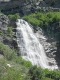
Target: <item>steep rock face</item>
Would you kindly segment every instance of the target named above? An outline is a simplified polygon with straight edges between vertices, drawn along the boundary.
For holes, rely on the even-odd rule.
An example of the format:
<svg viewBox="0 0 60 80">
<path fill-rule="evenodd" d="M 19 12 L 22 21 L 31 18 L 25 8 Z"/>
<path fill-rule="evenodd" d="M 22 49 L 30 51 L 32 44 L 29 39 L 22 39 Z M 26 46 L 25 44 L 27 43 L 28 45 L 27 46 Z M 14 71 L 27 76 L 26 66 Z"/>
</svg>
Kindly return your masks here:
<svg viewBox="0 0 60 80">
<path fill-rule="evenodd" d="M 46 0 L 11 0 L 7 2 L 3 1 L 1 2 L 0 0 L 0 6 L 1 12 L 2 12 L 6 14 L 15 13 L 19 13 L 23 15 L 34 12 L 39 11 L 50 11 L 48 10 L 52 11 L 54 10 L 55 11 L 60 11 L 59 7 L 60 8 L 59 2 L 60 4 L 60 2 L 53 0 L 52 1 Z M 7 8 L 7 6 L 8 6 L 8 7 Z M 53 7 L 55 8 L 52 8 Z"/>
<path fill-rule="evenodd" d="M 0 41 L 4 41 L 3 40 L 4 35 L 2 34 L 6 34 L 8 22 L 8 18 L 5 16 L 6 15 L 0 14 Z"/>
<path fill-rule="evenodd" d="M 47 5 L 49 6 L 56 7 L 60 7 L 59 3 L 60 5 L 60 0 L 44 0 Z"/>
<path fill-rule="evenodd" d="M 8 21 L 9 21 L 7 16 L 1 14 L 0 17 L 0 29 L 6 31 L 7 29 Z"/>
<path fill-rule="evenodd" d="M 55 58 L 58 63 L 59 67 L 60 65 L 60 22 L 55 22 L 57 23 L 53 23 L 50 27 L 50 29 L 48 26 L 47 32 L 48 42 L 50 42 L 55 46 L 54 49 L 56 47 L 56 51 L 55 53 L 52 53 L 56 55 Z M 54 50 L 54 51 L 55 51 L 55 50 Z"/>
<path fill-rule="evenodd" d="M 7 16 L 3 14 L 0 14 L 0 42 L 2 42 L 12 48 L 16 48 L 17 47 L 16 38 L 15 36 L 14 38 L 15 35 L 15 31 L 12 32 L 12 34 L 14 34 L 13 36 L 9 36 L 8 28 L 10 28 L 10 22 Z"/>
<path fill-rule="evenodd" d="M 60 33 L 60 23 L 58 22 L 56 23 L 54 23 L 46 28 L 48 29 L 44 31 L 45 30 L 40 29 L 40 31 L 38 28 L 38 32 L 37 30 L 36 35 L 39 39 L 44 48 L 47 55 L 52 61 L 49 62 L 50 65 L 54 64 L 50 62 L 54 62 L 54 58 L 56 60 L 57 64 L 59 67 L 60 69 L 60 35 L 59 37 Z"/>
<path fill-rule="evenodd" d="M 44 36 L 44 32 L 40 29 L 41 30 L 37 31 L 36 35 L 39 39 L 45 50 L 45 52 L 47 56 L 49 61 L 49 65 L 51 66 L 56 65 L 57 61 L 56 59 L 55 61 L 56 54 L 55 53 L 57 52 L 56 41 L 53 40 L 52 42 L 48 42 L 48 38 L 45 34 Z"/>
</svg>

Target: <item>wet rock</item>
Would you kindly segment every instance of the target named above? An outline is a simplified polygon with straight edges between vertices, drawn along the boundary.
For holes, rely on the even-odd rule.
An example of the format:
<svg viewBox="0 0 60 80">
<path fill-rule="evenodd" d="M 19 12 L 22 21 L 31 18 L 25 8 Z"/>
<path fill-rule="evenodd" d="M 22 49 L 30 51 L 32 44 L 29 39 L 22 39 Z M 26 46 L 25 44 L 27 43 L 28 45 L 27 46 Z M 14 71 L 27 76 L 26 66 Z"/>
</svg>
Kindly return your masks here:
<svg viewBox="0 0 60 80">
<path fill-rule="evenodd" d="M 5 32 L 6 32 L 8 23 L 9 23 L 9 21 L 8 17 L 2 14 L 0 16 L 0 30 L 4 31 Z"/>
<path fill-rule="evenodd" d="M 59 62 L 60 64 L 59 59 L 56 58 L 59 58 L 57 54 L 57 45 L 56 47 L 57 40 L 53 38 L 53 40 L 52 40 L 50 35 L 50 40 L 47 39 L 49 39 L 47 35 L 44 34 L 44 31 L 40 30 L 37 30 L 39 31 L 35 31 L 37 32 L 35 33 L 38 38 L 39 39 L 41 44 L 43 45 L 44 49 L 49 61 L 50 61 L 49 64 L 49 65 L 53 65 L 51 66 L 58 64 L 58 66 L 60 66 Z M 39 33 L 39 37 L 38 35 Z"/>
<path fill-rule="evenodd" d="M 16 39 L 13 39 L 11 43 L 14 48 L 17 49 L 18 49 L 17 43 Z"/>
</svg>

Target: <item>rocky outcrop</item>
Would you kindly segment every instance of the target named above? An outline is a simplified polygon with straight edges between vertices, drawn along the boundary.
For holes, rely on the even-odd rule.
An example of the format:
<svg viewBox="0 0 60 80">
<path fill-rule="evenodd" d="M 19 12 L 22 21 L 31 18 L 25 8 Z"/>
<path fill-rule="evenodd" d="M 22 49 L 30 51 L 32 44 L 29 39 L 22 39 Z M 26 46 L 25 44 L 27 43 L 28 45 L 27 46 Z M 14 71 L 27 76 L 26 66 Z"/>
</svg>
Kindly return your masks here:
<svg viewBox="0 0 60 80">
<path fill-rule="evenodd" d="M 0 14 L 0 41 L 2 41 L 3 42 L 5 34 L 6 34 L 7 30 L 7 26 L 9 21 L 8 17 L 2 14 Z"/>
<path fill-rule="evenodd" d="M 23 15 L 28 14 L 33 12 L 36 12 L 36 11 L 60 11 L 60 6 L 56 6 L 58 3 L 55 6 L 53 5 L 52 7 L 51 4 L 54 2 L 51 3 L 50 5 L 50 1 L 47 0 L 28 0 L 28 1 L 27 0 L 11 0 L 12 1 L 4 2 L 2 1 L 2 2 L 0 2 L 0 9 L 1 9 L 1 12 L 5 13 L 5 14 L 10 14 L 10 13 L 19 13 Z M 49 4 L 46 4 L 49 3 Z M 48 1 L 48 2 L 47 1 Z M 60 2 L 59 2 L 60 3 Z M 8 6 L 8 7 L 7 6 Z M 55 6 L 56 6 L 56 7 Z"/>
<path fill-rule="evenodd" d="M 47 29 L 46 30 L 42 30 L 42 29 L 37 29 L 38 31 L 34 33 L 36 34 L 37 37 L 38 37 L 45 50 L 46 54 L 51 59 L 49 63 L 50 65 L 53 65 L 53 63 L 56 63 L 54 62 L 54 58 L 56 60 L 58 66 L 59 66 L 60 69 L 60 38 L 59 35 L 60 35 L 60 22 L 56 22 L 56 23 L 54 23 L 51 25 L 47 27 Z M 52 61 L 53 63 L 51 63 Z M 54 64 L 55 65 L 55 64 Z"/>
<path fill-rule="evenodd" d="M 8 33 L 8 28 L 10 27 L 10 23 L 11 25 L 12 27 L 12 24 L 10 22 L 10 21 L 6 15 L 2 14 L 0 14 L 0 42 L 3 42 L 4 44 L 10 46 L 8 47 L 15 48 L 16 50 L 17 46 L 16 39 L 15 35 L 16 31 L 14 31 L 14 29 L 12 34 L 14 34 L 13 36 L 9 36 Z M 14 22 L 14 24 L 15 24 L 15 23 Z"/>
<path fill-rule="evenodd" d="M 2 14 L 0 14 L 0 29 L 3 30 L 7 30 L 7 26 L 9 21 L 8 17 Z"/>
<path fill-rule="evenodd" d="M 48 7 L 49 6 L 55 7 L 59 8 L 60 6 L 60 0 L 44 0 Z"/>
</svg>

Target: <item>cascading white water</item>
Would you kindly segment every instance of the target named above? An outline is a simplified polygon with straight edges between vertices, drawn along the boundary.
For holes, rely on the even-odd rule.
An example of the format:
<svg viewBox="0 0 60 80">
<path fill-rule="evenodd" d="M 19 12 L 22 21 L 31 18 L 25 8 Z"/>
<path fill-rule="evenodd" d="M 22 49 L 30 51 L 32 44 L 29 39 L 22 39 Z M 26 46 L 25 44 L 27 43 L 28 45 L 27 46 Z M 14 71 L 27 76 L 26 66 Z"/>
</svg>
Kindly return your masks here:
<svg viewBox="0 0 60 80">
<path fill-rule="evenodd" d="M 32 28 L 31 27 L 27 22 L 21 19 L 18 19 L 17 23 L 16 21 L 17 27 L 17 34 L 16 32 L 18 46 L 20 50 L 21 54 L 22 57 L 26 60 L 31 61 L 33 65 L 41 66 L 43 68 L 53 69 L 57 69 L 58 68 L 57 65 L 53 66 L 49 66 L 48 59 L 48 57 L 46 55 L 43 47 L 36 36 L 35 35 Z"/>
</svg>

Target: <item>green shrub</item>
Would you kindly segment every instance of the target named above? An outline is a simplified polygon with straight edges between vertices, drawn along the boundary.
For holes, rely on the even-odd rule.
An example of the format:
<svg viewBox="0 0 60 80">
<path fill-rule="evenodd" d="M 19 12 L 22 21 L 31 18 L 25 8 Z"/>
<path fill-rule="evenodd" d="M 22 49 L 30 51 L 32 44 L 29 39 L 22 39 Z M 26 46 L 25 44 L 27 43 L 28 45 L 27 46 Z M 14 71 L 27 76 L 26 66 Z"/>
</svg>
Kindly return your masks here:
<svg viewBox="0 0 60 80">
<path fill-rule="evenodd" d="M 8 16 L 11 21 L 15 21 L 20 18 L 20 17 L 19 13 L 15 13 L 17 14 L 12 14 L 8 15 Z"/>
<path fill-rule="evenodd" d="M 53 80 L 55 79 L 47 78 L 46 77 L 41 80 Z"/>
<path fill-rule="evenodd" d="M 25 61 L 22 57 L 18 56 L 20 57 L 17 57 L 13 60 L 17 63 L 23 65 L 28 68 L 30 68 L 32 66 L 31 62 L 27 61 Z"/>
<path fill-rule="evenodd" d="M 3 36 L 3 33 L 0 29 L 0 35 Z"/>
<path fill-rule="evenodd" d="M 42 69 L 37 67 L 38 66 L 34 66 L 30 68 L 29 71 L 29 75 L 31 80 L 39 80 L 43 78 L 44 78 L 44 73 Z"/>
<path fill-rule="evenodd" d="M 32 25 L 37 27 L 38 26 L 42 28 L 49 27 L 47 26 L 53 23 L 59 22 L 60 20 L 60 12 L 53 12 L 43 13 L 37 12 L 39 13 L 34 13 L 27 16 L 24 16 L 23 19 L 24 19 L 30 23 L 32 24 Z"/>
<path fill-rule="evenodd" d="M 4 44 L 0 42 L 0 51 L 4 56 L 6 59 L 10 60 L 14 58 L 16 54 L 14 50 L 11 49 L 8 45 L 4 45 Z"/>
<path fill-rule="evenodd" d="M 0 80 L 25 80 L 26 72 L 27 74 L 28 69 L 21 65 L 17 64 L 16 63 L 12 61 L 8 61 L 4 59 L 0 59 Z M 7 66 L 8 62 L 11 66 L 12 67 Z"/>
<path fill-rule="evenodd" d="M 50 71 L 46 69 L 47 70 L 44 70 L 46 78 L 47 77 L 55 80 L 59 80 L 60 78 L 60 71 L 56 71 L 55 69 L 55 71 L 51 71 L 50 69 Z"/>
<path fill-rule="evenodd" d="M 12 27 L 8 27 L 7 31 L 7 35 L 11 37 L 13 36 L 13 28 Z"/>
<path fill-rule="evenodd" d="M 60 71 L 54 70 L 52 71 L 52 70 L 48 70 L 48 69 L 42 69 L 43 68 L 37 67 L 37 66 L 33 66 L 29 69 L 28 76 L 27 78 L 29 78 L 29 80 L 59 80 L 60 79 Z M 28 80 L 28 79 L 27 80 Z"/>
</svg>

